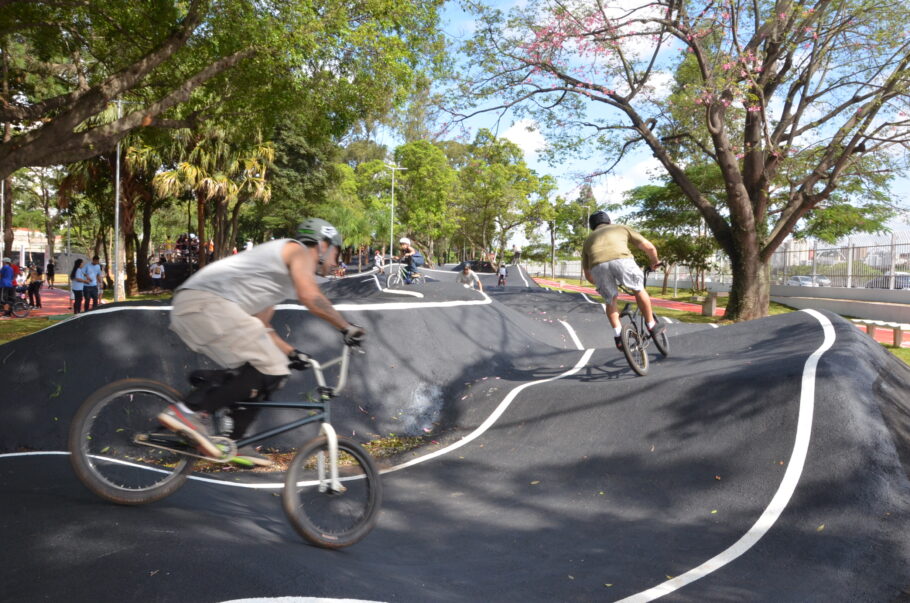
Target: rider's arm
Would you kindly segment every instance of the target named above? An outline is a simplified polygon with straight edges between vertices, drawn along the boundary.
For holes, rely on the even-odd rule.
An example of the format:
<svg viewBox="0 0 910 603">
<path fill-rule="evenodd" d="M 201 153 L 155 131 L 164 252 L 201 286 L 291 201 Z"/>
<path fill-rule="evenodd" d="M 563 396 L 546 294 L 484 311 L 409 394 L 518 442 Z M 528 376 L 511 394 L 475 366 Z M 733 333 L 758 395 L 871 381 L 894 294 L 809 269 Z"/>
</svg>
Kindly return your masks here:
<svg viewBox="0 0 910 603">
<path fill-rule="evenodd" d="M 659 263 L 657 248 L 649 241 L 644 238 L 639 241 L 634 242 L 638 248 L 645 253 L 648 258 L 652 270 L 656 270 Z"/>
<path fill-rule="evenodd" d="M 270 337 L 277 347 L 281 350 L 283 354 L 288 355 L 296 349 L 275 333 L 275 332 L 270 323 L 270 321 L 275 311 L 275 307 L 269 307 L 254 315 L 257 318 L 262 322 L 267 329 Z"/>
<path fill-rule="evenodd" d="M 314 276 L 317 266 L 318 257 L 315 248 L 308 248 L 295 242 L 288 242 L 282 251 L 282 256 L 289 269 L 290 275 L 299 301 L 303 304 L 316 316 L 324 320 L 342 332 L 351 326 L 333 306 L 329 300 L 322 293 Z"/>
<path fill-rule="evenodd" d="M 483 290 L 482 282 L 481 281 L 476 273 L 473 273 L 474 281 L 476 282 L 478 290 L 482 292 Z"/>
</svg>

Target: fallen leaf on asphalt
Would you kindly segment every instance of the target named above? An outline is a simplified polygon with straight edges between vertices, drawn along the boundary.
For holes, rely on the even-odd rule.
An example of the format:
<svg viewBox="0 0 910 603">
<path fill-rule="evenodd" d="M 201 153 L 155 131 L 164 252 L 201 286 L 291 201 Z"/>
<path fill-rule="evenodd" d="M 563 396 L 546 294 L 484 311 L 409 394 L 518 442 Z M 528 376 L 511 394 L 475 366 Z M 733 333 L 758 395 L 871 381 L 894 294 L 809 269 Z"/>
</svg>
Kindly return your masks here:
<svg viewBox="0 0 910 603">
<path fill-rule="evenodd" d="M 825 524 L 822 524 L 818 526 L 817 531 L 819 532 L 825 529 Z"/>
<path fill-rule="evenodd" d="M 575 579 L 574 576 L 570 575 L 568 575 L 568 577 L 570 580 L 574 580 Z"/>
<path fill-rule="evenodd" d="M 711 514 L 717 514 L 718 511 L 715 509 L 711 511 Z"/>
<path fill-rule="evenodd" d="M 721 476 L 717 475 L 715 475 L 715 480 L 720 480 L 722 479 Z"/>
<path fill-rule="evenodd" d="M 652 445 L 650 449 L 651 452 L 654 452 L 655 450 L 655 445 Z"/>
<path fill-rule="evenodd" d="M 614 585 L 611 583 L 605 583 L 604 586 L 607 587 L 611 587 Z"/>
<path fill-rule="evenodd" d="M 539 480 L 535 480 L 530 482 L 530 485 L 536 485 L 540 483 L 540 481 Z"/>
</svg>

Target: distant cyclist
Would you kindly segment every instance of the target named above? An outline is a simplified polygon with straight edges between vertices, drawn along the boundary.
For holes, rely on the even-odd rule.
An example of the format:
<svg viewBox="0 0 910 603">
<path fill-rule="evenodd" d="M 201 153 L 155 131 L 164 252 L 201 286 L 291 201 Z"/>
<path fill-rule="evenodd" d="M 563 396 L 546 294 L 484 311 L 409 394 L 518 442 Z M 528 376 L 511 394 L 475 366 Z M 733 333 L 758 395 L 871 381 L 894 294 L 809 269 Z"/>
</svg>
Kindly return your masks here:
<svg viewBox="0 0 910 603">
<path fill-rule="evenodd" d="M 223 453 L 210 439 L 214 434 L 211 415 L 234 402 L 262 399 L 283 386 L 292 368 L 303 368 L 306 357 L 277 335 L 270 324 L 276 304 L 295 297 L 315 315 L 338 329 L 349 347 L 359 345 L 365 336 L 365 330 L 346 321 L 321 292 L 314 275 L 328 276 L 336 264 L 343 239 L 332 225 L 322 219 L 310 218 L 300 224 L 295 238 L 273 240 L 207 265 L 179 286 L 173 299 L 170 327 L 192 350 L 202 353 L 224 368 L 237 370 L 220 384 L 197 388 L 189 394 L 185 403 L 174 403 L 157 417 L 163 425 L 190 438 L 201 452 L 210 457 L 220 457 Z M 255 417 L 255 409 L 233 409 L 234 427 L 230 438 L 241 439 Z M 250 445 L 238 450 L 237 461 L 267 466 L 271 461 Z"/>
<path fill-rule="evenodd" d="M 657 322 L 652 312 L 650 297 L 645 288 L 643 273 L 636 263 L 629 248 L 630 242 L 646 254 L 652 269 L 656 269 L 659 263 L 657 249 L 653 244 L 636 231 L 626 226 L 612 223 L 607 213 L 603 211 L 597 211 L 590 216 L 589 221 L 591 232 L 584 244 L 582 254 L 582 268 L 586 279 L 595 284 L 597 291 L 606 301 L 606 313 L 613 328 L 616 347 L 622 349 L 621 326 L 617 304 L 618 289 L 620 285 L 633 291 L 640 310 L 645 318 L 647 327 L 652 336 L 658 336 L 665 328 L 662 323 Z"/>
<path fill-rule="evenodd" d="M 471 269 L 469 263 L 465 262 L 462 269 L 456 278 L 456 282 L 474 288 L 475 284 L 478 291 L 483 291 L 483 287 L 478 275 Z"/>
<path fill-rule="evenodd" d="M 497 282 L 499 287 L 504 287 L 506 283 L 506 279 L 508 275 L 508 271 L 505 263 L 502 263 L 498 270 L 498 280 Z"/>
<path fill-rule="evenodd" d="M 425 262 L 423 255 L 414 247 L 411 240 L 406 237 L 402 237 L 399 241 L 399 246 L 400 254 L 393 259 L 401 261 L 404 265 L 404 280 L 405 284 L 411 284 L 418 267 L 423 266 Z"/>
</svg>

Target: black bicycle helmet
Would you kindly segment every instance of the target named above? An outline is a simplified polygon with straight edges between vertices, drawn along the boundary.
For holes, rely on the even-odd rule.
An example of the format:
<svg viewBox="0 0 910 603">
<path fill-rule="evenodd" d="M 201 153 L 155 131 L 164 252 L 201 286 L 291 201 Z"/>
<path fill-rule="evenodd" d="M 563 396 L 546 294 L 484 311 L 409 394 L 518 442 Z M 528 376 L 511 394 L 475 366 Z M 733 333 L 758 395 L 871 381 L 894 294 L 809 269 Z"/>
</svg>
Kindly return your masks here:
<svg viewBox="0 0 910 603">
<path fill-rule="evenodd" d="M 604 210 L 599 210 L 590 215 L 589 220 L 589 227 L 592 231 L 598 226 L 602 224 L 611 224 L 611 220 L 609 216 Z"/>
<path fill-rule="evenodd" d="M 301 222 L 297 230 L 296 239 L 302 243 L 307 244 L 315 244 L 324 239 L 341 250 L 343 246 L 342 237 L 335 227 L 328 222 L 318 218 L 308 218 Z"/>
</svg>

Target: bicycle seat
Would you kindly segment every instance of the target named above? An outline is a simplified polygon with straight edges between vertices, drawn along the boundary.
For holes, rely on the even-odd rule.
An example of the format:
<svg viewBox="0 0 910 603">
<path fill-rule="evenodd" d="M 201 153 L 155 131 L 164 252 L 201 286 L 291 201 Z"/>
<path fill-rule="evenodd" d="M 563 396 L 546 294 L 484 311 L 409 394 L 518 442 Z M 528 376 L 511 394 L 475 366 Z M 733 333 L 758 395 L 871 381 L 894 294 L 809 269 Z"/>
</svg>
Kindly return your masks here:
<svg viewBox="0 0 910 603">
<path fill-rule="evenodd" d="M 234 377 L 238 374 L 236 369 L 199 369 L 191 372 L 188 377 L 190 384 L 197 387 L 202 385 L 219 386 L 223 384 L 226 380 Z"/>
</svg>

